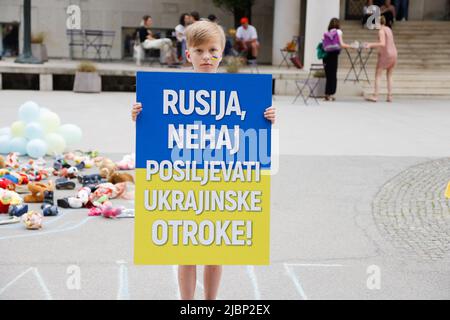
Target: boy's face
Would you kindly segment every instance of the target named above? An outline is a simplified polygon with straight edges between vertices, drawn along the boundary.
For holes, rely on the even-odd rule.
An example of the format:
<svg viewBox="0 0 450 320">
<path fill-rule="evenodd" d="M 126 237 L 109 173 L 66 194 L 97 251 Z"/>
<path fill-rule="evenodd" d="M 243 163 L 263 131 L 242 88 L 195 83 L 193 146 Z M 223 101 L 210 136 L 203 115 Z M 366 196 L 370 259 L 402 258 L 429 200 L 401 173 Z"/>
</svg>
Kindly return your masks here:
<svg viewBox="0 0 450 320">
<path fill-rule="evenodd" d="M 216 40 L 211 40 L 201 44 L 197 46 L 188 48 L 186 51 L 186 57 L 189 62 L 193 64 L 195 72 L 210 73 L 216 73 L 220 63 L 222 60 L 222 55 L 223 49 L 220 41 Z"/>
</svg>

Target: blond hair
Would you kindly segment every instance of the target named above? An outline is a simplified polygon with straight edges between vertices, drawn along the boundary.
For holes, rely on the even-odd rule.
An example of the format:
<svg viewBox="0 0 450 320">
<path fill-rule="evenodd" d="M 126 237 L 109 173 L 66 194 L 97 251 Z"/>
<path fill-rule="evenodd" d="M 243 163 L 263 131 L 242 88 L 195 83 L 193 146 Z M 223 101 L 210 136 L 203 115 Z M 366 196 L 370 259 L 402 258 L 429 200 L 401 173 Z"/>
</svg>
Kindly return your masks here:
<svg viewBox="0 0 450 320">
<path fill-rule="evenodd" d="M 213 40 L 219 40 L 222 46 L 222 49 L 224 49 L 226 40 L 224 31 L 223 31 L 222 27 L 215 23 L 208 21 L 199 21 L 192 24 L 187 27 L 185 32 L 187 41 L 187 48 L 198 46 L 206 42 Z"/>
</svg>

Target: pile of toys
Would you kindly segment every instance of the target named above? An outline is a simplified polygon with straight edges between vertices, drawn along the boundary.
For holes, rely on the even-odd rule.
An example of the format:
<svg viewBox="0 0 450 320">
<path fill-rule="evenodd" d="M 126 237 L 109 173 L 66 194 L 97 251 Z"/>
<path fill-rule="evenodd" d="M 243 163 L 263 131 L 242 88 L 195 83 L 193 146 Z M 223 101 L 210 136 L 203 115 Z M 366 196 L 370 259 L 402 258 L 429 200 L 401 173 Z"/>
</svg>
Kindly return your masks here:
<svg viewBox="0 0 450 320">
<path fill-rule="evenodd" d="M 128 217 L 133 216 L 133 210 L 113 206 L 112 199 L 123 199 L 130 200 L 134 199 L 134 177 L 123 170 L 132 170 L 136 167 L 134 154 L 124 156 L 122 160 L 117 163 L 108 158 L 99 156 L 97 152 L 86 152 L 78 151 L 64 153 L 54 157 L 52 165 L 48 167 L 46 159 L 40 158 L 36 160 L 27 158 L 20 160 L 18 152 L 11 152 L 5 157 L 0 155 L 0 214 L 9 214 L 10 218 L 6 220 L 1 220 L 0 224 L 17 222 L 21 220 L 25 225 L 27 229 L 36 230 L 42 227 L 43 217 L 58 216 L 59 208 L 86 209 L 90 216 L 101 216 L 109 218 Z M 74 190 L 73 196 L 55 199 L 55 190 Z M 40 210 L 29 210 L 28 203 L 41 203 Z M 96 173 L 84 174 L 85 169 L 97 168 Z"/>
</svg>

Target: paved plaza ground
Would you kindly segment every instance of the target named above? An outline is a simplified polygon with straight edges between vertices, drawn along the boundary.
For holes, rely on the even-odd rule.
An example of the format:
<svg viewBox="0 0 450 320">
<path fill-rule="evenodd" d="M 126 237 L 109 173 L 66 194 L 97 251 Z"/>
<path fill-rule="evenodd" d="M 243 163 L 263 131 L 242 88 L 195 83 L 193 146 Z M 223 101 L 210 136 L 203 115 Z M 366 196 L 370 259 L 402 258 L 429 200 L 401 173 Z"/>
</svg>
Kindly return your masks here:
<svg viewBox="0 0 450 320">
<path fill-rule="evenodd" d="M 450 299 L 450 201 L 445 199 L 444 192 L 450 177 L 450 115 L 449 100 L 397 100 L 393 103 L 370 103 L 354 98 L 305 106 L 300 102 L 292 104 L 293 97 L 275 95 L 273 103 L 277 111 L 274 151 L 278 150 L 277 171 L 272 178 L 271 213 L 271 264 L 267 266 L 225 266 L 219 294 L 219 299 Z M 133 219 L 112 220 L 87 216 L 87 210 L 62 210 L 58 217 L 47 218 L 41 231 L 27 231 L 19 224 L 0 227 L 0 299 L 178 299 L 178 291 L 175 266 L 133 266 Z M 79 149 L 97 151 L 119 161 L 124 153 L 134 152 L 134 125 L 130 119 L 130 110 L 135 95 L 130 93 L 75 94 L 70 92 L 0 91 L 0 128 L 9 125 L 16 120 L 18 107 L 27 100 L 32 100 L 58 113 L 63 123 L 75 123 L 83 129 L 84 137 Z M 75 265 L 81 273 L 81 288 L 74 289 L 66 285 Z M 198 273 L 198 289 L 202 288 L 202 266 Z M 70 191 L 56 191 L 56 198 L 64 196 Z M 380 287 L 374 285 L 373 278 L 378 275 Z M 133 202 L 122 201 L 123 206 L 133 207 Z M 198 290 L 195 297 L 202 299 L 202 291 Z"/>
</svg>

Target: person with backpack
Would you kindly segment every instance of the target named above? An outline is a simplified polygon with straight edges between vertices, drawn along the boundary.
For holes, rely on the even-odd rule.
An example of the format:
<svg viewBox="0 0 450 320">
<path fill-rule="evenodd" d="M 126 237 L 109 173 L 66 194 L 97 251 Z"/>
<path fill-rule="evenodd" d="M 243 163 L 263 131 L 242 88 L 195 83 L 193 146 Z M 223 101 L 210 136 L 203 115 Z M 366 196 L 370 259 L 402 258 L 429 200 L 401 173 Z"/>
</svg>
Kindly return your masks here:
<svg viewBox="0 0 450 320">
<path fill-rule="evenodd" d="M 331 18 L 328 28 L 328 32 L 324 32 L 322 43 L 322 47 L 326 54 L 323 60 L 326 78 L 325 101 L 334 101 L 335 97 L 334 96 L 336 92 L 337 84 L 338 57 L 342 48 L 351 48 L 351 46 L 343 42 L 343 33 L 340 27 L 340 21 L 336 18 Z"/>
</svg>

